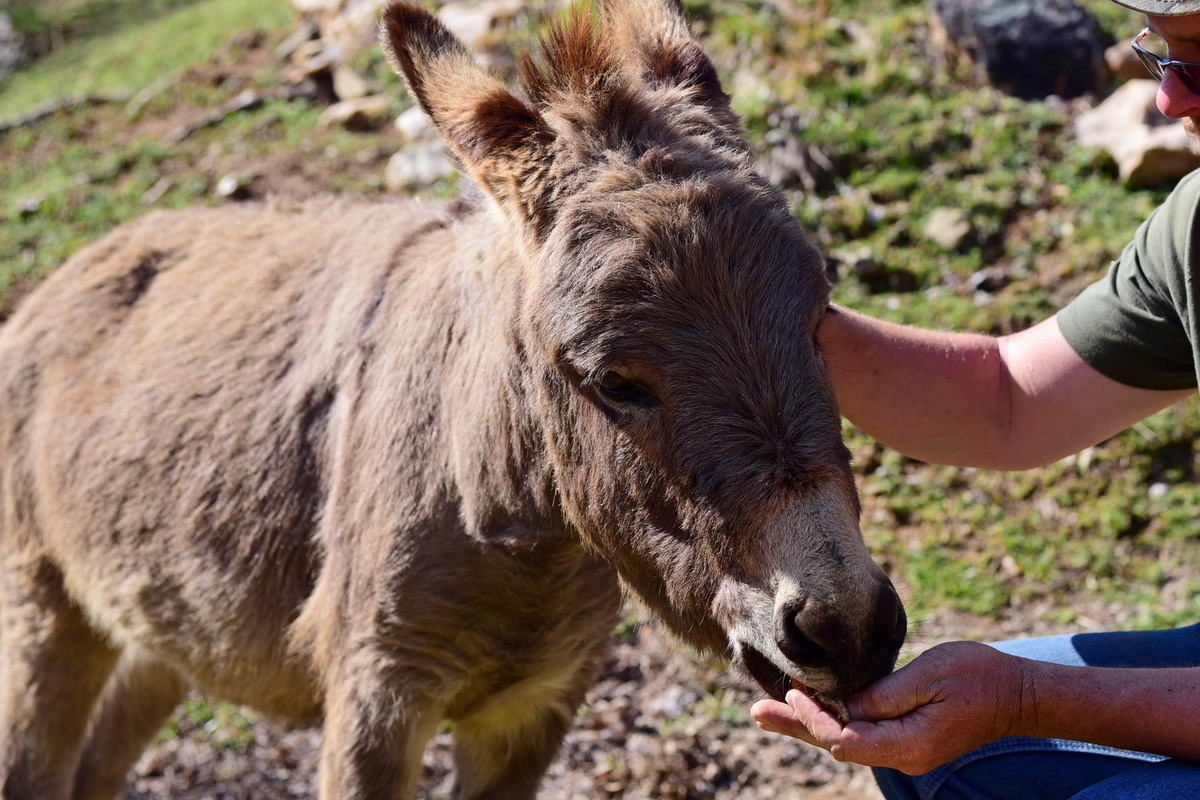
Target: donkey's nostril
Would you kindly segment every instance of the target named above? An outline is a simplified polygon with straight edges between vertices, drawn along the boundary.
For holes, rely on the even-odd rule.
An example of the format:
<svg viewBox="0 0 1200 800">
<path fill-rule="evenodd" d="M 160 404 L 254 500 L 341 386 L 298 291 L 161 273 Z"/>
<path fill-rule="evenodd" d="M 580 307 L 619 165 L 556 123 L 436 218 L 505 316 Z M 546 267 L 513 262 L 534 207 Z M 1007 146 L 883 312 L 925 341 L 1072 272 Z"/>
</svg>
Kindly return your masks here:
<svg viewBox="0 0 1200 800">
<path fill-rule="evenodd" d="M 876 633 L 878 641 L 892 643 L 897 649 L 902 645 L 907 629 L 907 618 L 901 600 L 889 584 L 881 589 L 875 617 L 876 621 Z"/>
<path fill-rule="evenodd" d="M 775 617 L 775 636 L 777 647 L 794 663 L 805 666 L 820 667 L 832 665 L 845 651 L 849 642 L 848 632 L 844 625 L 815 606 L 802 599 L 783 604 L 777 609 Z"/>
</svg>

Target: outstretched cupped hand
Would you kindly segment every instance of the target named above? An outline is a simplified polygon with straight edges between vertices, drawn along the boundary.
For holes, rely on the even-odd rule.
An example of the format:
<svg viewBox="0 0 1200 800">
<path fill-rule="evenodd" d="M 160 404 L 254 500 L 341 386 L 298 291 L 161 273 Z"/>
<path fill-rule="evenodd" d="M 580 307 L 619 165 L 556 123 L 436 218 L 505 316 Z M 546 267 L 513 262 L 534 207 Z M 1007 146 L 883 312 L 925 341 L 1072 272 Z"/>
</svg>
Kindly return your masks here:
<svg viewBox="0 0 1200 800">
<path fill-rule="evenodd" d="M 922 774 L 962 754 L 1015 731 L 1022 717 L 1025 694 L 1022 660 L 979 643 L 953 642 L 934 647 L 852 698 L 848 704 L 851 721 L 845 725 L 800 690 L 788 691 L 785 703 L 767 699 L 755 703 L 750 713 L 761 729 L 789 735 L 829 751 L 836 760 L 897 769 L 911 775 Z"/>
</svg>

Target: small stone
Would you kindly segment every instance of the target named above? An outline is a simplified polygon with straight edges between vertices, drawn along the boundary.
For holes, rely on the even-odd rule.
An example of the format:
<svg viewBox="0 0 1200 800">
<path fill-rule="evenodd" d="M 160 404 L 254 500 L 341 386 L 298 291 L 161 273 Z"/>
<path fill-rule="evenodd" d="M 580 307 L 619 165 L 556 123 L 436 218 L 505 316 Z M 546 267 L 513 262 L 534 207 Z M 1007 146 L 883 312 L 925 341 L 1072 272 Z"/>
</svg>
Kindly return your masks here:
<svg viewBox="0 0 1200 800">
<path fill-rule="evenodd" d="M 862 246 L 843 249 L 829 253 L 832 263 L 844 265 L 849 274 L 865 281 L 871 281 L 885 279 L 887 274 L 887 267 L 879 263 L 868 246 Z"/>
<path fill-rule="evenodd" d="M 920 282 L 916 275 L 907 269 L 893 267 L 879 261 L 868 246 L 847 248 L 830 253 L 827 268 L 831 281 L 836 282 L 838 265 L 844 267 L 848 273 L 875 291 L 885 290 L 904 293 L 914 291 Z"/>
<path fill-rule="evenodd" d="M 353 70 L 343 65 L 339 65 L 333 68 L 332 78 L 334 93 L 338 99 L 343 101 L 360 99 L 372 94 L 373 90 L 369 82 Z"/>
<path fill-rule="evenodd" d="M 385 171 L 385 185 L 389 191 L 400 192 L 429 187 L 454 175 L 457 169 L 446 156 L 439 145 L 429 143 L 400 151 L 392 156 Z"/>
<path fill-rule="evenodd" d="M 41 195 L 26 197 L 18 201 L 17 208 L 18 215 L 23 218 L 27 218 L 35 215 L 39 212 L 44 201 L 45 197 Z"/>
<path fill-rule="evenodd" d="M 969 277 L 967 281 L 967 288 L 971 293 L 979 292 L 993 294 L 1007 287 L 1012 282 L 1012 275 L 1003 267 L 988 267 L 980 270 Z"/>
<path fill-rule="evenodd" d="M 317 126 L 321 128 L 340 128 L 352 131 L 362 131 L 375 129 L 384 123 L 389 115 L 391 102 L 389 97 L 381 95 L 373 95 L 351 100 L 343 100 L 328 107 L 318 119 Z"/>
<path fill-rule="evenodd" d="M 293 82 L 329 73 L 334 67 L 343 60 L 339 49 L 329 45 L 321 40 L 311 40 L 304 42 L 295 48 L 290 57 L 292 64 L 288 77 Z"/>
<path fill-rule="evenodd" d="M 339 8 L 341 4 L 340 0 L 293 0 L 293 4 L 300 13 L 309 13 L 322 12 L 329 13 L 336 12 Z"/>
<path fill-rule="evenodd" d="M 434 130 L 432 121 L 420 106 L 413 106 L 400 114 L 395 121 L 395 126 L 409 141 L 424 138 Z"/>
<path fill-rule="evenodd" d="M 250 197 L 250 188 L 254 179 L 253 175 L 231 173 L 225 175 L 218 180 L 214 191 L 217 196 L 229 200 L 241 200 Z"/>
<path fill-rule="evenodd" d="M 1107 68 L 1114 77 L 1121 81 L 1148 78 L 1148 73 L 1145 66 L 1126 40 L 1122 40 L 1108 47 L 1104 53 L 1104 60 Z"/>
<path fill-rule="evenodd" d="M 17 30 L 8 14 L 0 12 L 0 81 L 23 65 L 29 58 L 28 51 L 24 39 Z"/>
<path fill-rule="evenodd" d="M 974 236 L 974 229 L 968 217 L 961 209 L 941 207 L 934 210 L 930 215 L 922 231 L 924 236 L 948 251 L 955 251 L 964 246 Z"/>
<path fill-rule="evenodd" d="M 301 22 L 299 26 L 280 43 L 275 49 L 276 56 L 281 59 L 290 59 L 295 51 L 302 45 L 317 38 L 318 32 L 314 23 L 306 20 Z"/>
</svg>

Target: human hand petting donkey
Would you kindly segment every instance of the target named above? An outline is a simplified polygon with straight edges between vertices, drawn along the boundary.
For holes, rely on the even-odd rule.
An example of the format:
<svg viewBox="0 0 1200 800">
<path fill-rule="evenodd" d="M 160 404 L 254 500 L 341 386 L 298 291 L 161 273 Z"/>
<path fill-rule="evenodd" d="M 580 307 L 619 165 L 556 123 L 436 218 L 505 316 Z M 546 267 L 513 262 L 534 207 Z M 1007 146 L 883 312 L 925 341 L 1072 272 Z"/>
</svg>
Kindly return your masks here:
<svg viewBox="0 0 1200 800">
<path fill-rule="evenodd" d="M 850 721 L 847 725 L 797 688 L 787 692 L 786 704 L 769 699 L 758 701 L 750 713 L 762 730 L 789 735 L 829 751 L 836 760 L 897 769 L 908 774 L 921 774 L 986 743 L 1018 731 L 1024 725 L 1022 715 L 1033 711 L 1026 699 L 1025 659 L 1004 654 L 986 645 L 972 642 L 951 642 L 934 647 L 848 700 Z"/>
</svg>

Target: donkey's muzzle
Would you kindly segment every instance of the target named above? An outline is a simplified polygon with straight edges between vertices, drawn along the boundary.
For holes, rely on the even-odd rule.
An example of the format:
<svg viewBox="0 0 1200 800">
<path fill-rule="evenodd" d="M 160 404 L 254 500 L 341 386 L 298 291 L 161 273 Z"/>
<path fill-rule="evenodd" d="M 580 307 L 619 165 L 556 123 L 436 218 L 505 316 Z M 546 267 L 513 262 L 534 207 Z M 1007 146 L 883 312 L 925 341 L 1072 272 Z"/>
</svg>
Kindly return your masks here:
<svg viewBox="0 0 1200 800">
<path fill-rule="evenodd" d="M 862 610 L 852 615 L 832 604 L 824 604 L 811 597 L 802 597 L 782 603 L 776 609 L 774 622 L 775 644 L 788 660 L 805 670 L 826 671 L 836 676 L 840 695 L 847 696 L 891 672 L 905 636 L 907 620 L 902 604 L 892 585 L 885 580 L 877 584 L 870 598 L 857 607 Z"/>
</svg>

